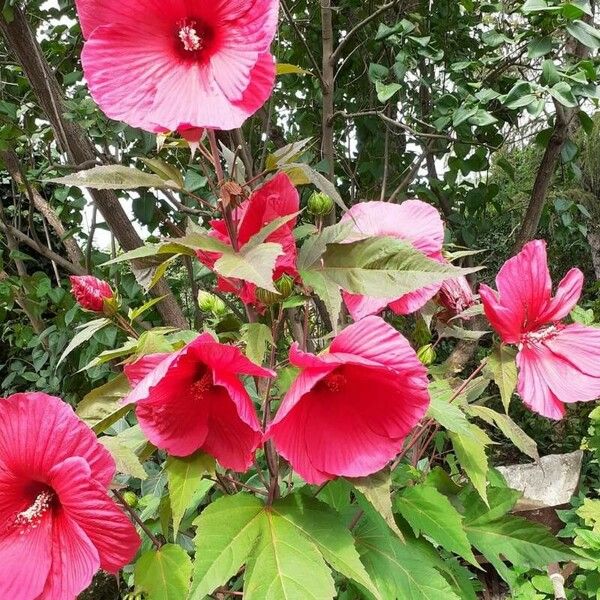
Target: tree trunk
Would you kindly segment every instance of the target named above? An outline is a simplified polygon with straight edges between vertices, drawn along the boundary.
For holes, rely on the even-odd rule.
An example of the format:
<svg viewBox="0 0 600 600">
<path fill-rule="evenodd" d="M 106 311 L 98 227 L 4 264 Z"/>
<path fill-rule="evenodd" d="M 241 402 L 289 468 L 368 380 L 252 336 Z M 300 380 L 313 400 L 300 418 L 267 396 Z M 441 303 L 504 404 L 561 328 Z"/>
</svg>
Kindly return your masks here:
<svg viewBox="0 0 600 600">
<path fill-rule="evenodd" d="M 80 164 L 96 160 L 96 152 L 94 146 L 82 128 L 76 122 L 68 120 L 65 116 L 66 109 L 63 92 L 50 66 L 46 60 L 22 9 L 18 6 L 13 6 L 14 18 L 9 24 L 0 16 L 0 29 L 6 41 L 8 48 L 12 51 L 22 67 L 43 110 L 52 125 L 58 144 L 73 164 Z M 143 242 L 122 207 L 118 198 L 112 191 L 100 190 L 90 190 L 90 194 L 103 217 L 123 249 L 127 251 L 143 246 Z M 157 306 L 166 325 L 183 328 L 187 327 L 187 322 L 180 308 L 166 283 L 162 281 L 151 290 L 154 296 L 166 296 Z"/>
<path fill-rule="evenodd" d="M 593 225 L 591 225 L 588 230 L 587 239 L 590 246 L 590 250 L 596 279 L 600 281 L 600 227 L 596 227 Z"/>
</svg>

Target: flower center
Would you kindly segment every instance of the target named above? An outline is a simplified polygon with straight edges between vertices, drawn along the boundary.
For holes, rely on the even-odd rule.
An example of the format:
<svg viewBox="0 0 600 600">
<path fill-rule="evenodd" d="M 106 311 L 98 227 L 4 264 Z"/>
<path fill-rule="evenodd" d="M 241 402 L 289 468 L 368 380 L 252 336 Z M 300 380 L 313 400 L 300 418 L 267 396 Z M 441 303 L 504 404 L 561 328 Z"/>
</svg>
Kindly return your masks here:
<svg viewBox="0 0 600 600">
<path fill-rule="evenodd" d="M 329 391 L 336 393 L 342 391 L 345 387 L 347 383 L 347 379 L 343 374 L 334 372 L 325 378 L 324 382 L 327 387 Z"/>
<path fill-rule="evenodd" d="M 36 529 L 45 513 L 50 509 L 55 496 L 54 493 L 49 490 L 43 490 L 36 498 L 32 505 L 24 511 L 18 513 L 14 519 L 14 526 L 20 530 L 20 535 L 23 535 L 32 529 Z"/>
<path fill-rule="evenodd" d="M 202 35 L 198 33 L 197 29 L 195 27 L 195 21 L 190 24 L 185 24 L 179 29 L 178 36 L 182 43 L 185 50 L 189 52 L 195 52 L 202 49 L 204 44 L 204 39 Z"/>
<path fill-rule="evenodd" d="M 519 346 L 520 348 L 524 345 L 533 345 L 542 343 L 558 334 L 561 328 L 560 326 L 552 325 L 547 327 L 541 328 L 535 331 L 523 333 L 521 336 L 521 342 Z"/>
<path fill-rule="evenodd" d="M 194 398 L 200 399 L 212 388 L 213 384 L 212 376 L 210 371 L 206 370 L 197 381 L 194 382 L 191 387 L 191 393 Z"/>
</svg>

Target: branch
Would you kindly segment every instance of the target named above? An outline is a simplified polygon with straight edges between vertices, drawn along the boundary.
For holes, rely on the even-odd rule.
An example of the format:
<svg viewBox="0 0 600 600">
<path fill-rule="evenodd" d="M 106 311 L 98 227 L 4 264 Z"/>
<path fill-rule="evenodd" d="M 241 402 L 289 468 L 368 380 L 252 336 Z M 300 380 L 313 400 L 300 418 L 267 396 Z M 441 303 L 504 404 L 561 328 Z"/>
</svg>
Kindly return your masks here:
<svg viewBox="0 0 600 600">
<path fill-rule="evenodd" d="M 352 29 L 348 33 L 340 42 L 331 57 L 331 61 L 334 66 L 336 64 L 343 50 L 348 43 L 358 32 L 383 13 L 399 4 L 401 0 L 394 0 L 390 2 L 380 7 L 380 8 L 360 22 Z"/>
<path fill-rule="evenodd" d="M 76 264 L 70 262 L 58 254 L 46 247 L 40 244 L 17 229 L 7 224 L 0 221 L 0 230 L 6 235 L 12 235 L 16 240 L 25 244 L 34 250 L 39 254 L 61 266 L 67 272 L 77 275 L 83 275 L 87 273 L 84 268 Z"/>
<path fill-rule="evenodd" d="M 307 53 L 316 75 L 319 79 L 322 87 L 324 86 L 323 75 L 320 69 L 317 61 L 306 39 L 303 35 L 294 19 L 292 14 L 289 9 L 285 0 L 281 0 L 281 6 L 288 21 L 294 30 L 296 34 L 302 43 Z"/>
</svg>

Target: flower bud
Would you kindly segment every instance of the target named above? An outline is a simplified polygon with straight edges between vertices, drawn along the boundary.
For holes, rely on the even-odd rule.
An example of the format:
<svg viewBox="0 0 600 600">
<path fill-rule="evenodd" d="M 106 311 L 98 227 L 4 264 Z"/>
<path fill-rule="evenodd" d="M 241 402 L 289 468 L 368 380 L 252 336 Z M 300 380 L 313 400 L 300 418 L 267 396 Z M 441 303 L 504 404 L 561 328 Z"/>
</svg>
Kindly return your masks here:
<svg viewBox="0 0 600 600">
<path fill-rule="evenodd" d="M 431 344 L 426 344 L 428 345 L 423 346 L 418 350 L 417 355 L 419 359 L 423 365 L 428 366 L 432 364 L 435 360 L 437 356 L 435 350 Z"/>
<path fill-rule="evenodd" d="M 129 507 L 134 508 L 137 506 L 138 502 L 138 498 L 136 494 L 135 493 L 130 491 L 127 491 L 122 494 L 123 498 L 123 499 Z"/>
<path fill-rule="evenodd" d="M 226 305 L 220 298 L 213 294 L 205 291 L 200 291 L 198 294 L 198 303 L 199 307 L 202 312 L 211 313 L 216 316 L 222 316 L 226 311 Z"/>
<path fill-rule="evenodd" d="M 111 315 L 115 313 L 118 307 L 114 292 L 108 283 L 92 276 L 71 276 L 70 280 L 72 287 L 72 294 L 81 307 L 89 311 Z"/>
<path fill-rule="evenodd" d="M 328 215 L 334 209 L 334 202 L 331 197 L 324 193 L 320 192 L 314 192 L 308 200 L 308 211 L 311 215 L 321 217 Z"/>
<path fill-rule="evenodd" d="M 476 304 L 470 285 L 465 277 L 463 276 L 457 278 L 444 281 L 438 295 L 438 303 L 445 308 L 444 314 L 442 315 L 442 320 L 446 320 L 460 314 L 472 306 Z"/>
<path fill-rule="evenodd" d="M 274 285 L 277 290 L 281 295 L 279 300 L 287 298 L 291 295 L 294 290 L 294 279 L 291 275 L 284 274 L 276 281 Z"/>
</svg>

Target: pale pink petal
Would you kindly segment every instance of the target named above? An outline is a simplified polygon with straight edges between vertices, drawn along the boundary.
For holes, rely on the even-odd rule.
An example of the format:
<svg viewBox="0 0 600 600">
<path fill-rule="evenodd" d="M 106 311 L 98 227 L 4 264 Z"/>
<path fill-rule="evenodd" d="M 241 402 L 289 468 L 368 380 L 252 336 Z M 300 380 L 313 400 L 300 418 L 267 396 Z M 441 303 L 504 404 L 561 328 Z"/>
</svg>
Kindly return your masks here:
<svg viewBox="0 0 600 600">
<path fill-rule="evenodd" d="M 134 24 L 104 26 L 95 30 L 91 38 L 85 43 L 81 58 L 91 95 L 106 115 L 112 119 L 124 121 L 132 126 L 158 132 L 166 129 L 175 130 L 181 124 L 188 123 L 194 126 L 203 125 L 194 121 L 186 121 L 182 118 L 172 127 L 172 123 L 157 120 L 151 111 L 155 100 L 158 82 L 166 80 L 173 69 L 171 30 L 148 30 L 146 34 Z M 177 105 L 185 90 L 172 89 L 172 103 Z M 188 68 L 179 67 L 187 72 Z M 141 35 L 145 40 L 141 44 Z M 179 81 L 180 87 L 185 82 Z"/>
<path fill-rule="evenodd" d="M 36 528 L 29 528 L 25 531 L 19 528 L 6 529 L 7 524 L 3 521 L 8 515 L 0 517 L 0 573 L 0 598 L 8 600 L 35 600 L 42 592 L 51 567 L 52 557 L 52 511 L 46 511 Z"/>
<path fill-rule="evenodd" d="M 584 280 L 584 275 L 578 268 L 572 268 L 559 284 L 556 294 L 551 300 L 543 312 L 538 318 L 538 322 L 554 322 L 559 321 L 568 316 L 575 306 L 581 296 Z"/>
<path fill-rule="evenodd" d="M 58 398 L 49 396 L 43 393 L 14 394 L 6 399 L 0 399 L 0 461 L 16 475 L 43 481 L 50 469 L 56 464 L 71 456 L 80 456 L 88 462 L 92 471 L 92 477 L 105 486 L 109 485 L 115 473 L 115 463 L 109 452 L 98 442 L 94 433 L 74 413 L 71 407 Z"/>
<path fill-rule="evenodd" d="M 60 499 L 60 504 L 67 518 L 76 522 L 95 547 L 99 555 L 101 568 L 114 574 L 124 566 L 132 561 L 140 545 L 140 540 L 135 528 L 123 512 L 109 496 L 104 488 L 89 477 L 89 470 L 85 462 L 78 458 L 70 458 L 54 468 L 51 473 L 51 484 Z"/>
<path fill-rule="evenodd" d="M 128 380 L 132 387 L 137 385 L 151 372 L 158 367 L 158 365 L 171 355 L 169 353 L 157 353 L 144 356 L 135 362 L 124 366 L 124 372 Z"/>
<path fill-rule="evenodd" d="M 250 399 L 240 383 L 231 379 L 227 389 L 216 387 L 206 396 L 209 404 L 208 434 L 202 448 L 206 452 L 215 457 L 223 467 L 240 472 L 244 472 L 251 466 L 256 448 L 260 445 L 262 438 L 260 427 L 255 411 Z M 239 404 L 244 404 L 242 417 L 238 408 Z M 238 386 L 236 393 L 232 395 L 231 389 Z"/>
<path fill-rule="evenodd" d="M 393 312 L 399 315 L 405 315 L 413 313 L 424 307 L 427 302 L 434 298 L 441 288 L 442 282 L 440 282 L 422 288 L 413 292 L 408 293 L 397 300 L 390 302 L 389 307 Z"/>
<path fill-rule="evenodd" d="M 278 21 L 278 0 L 255 0 L 247 1 L 243 9 L 236 10 L 232 2 L 221 0 L 222 5 L 219 11 L 228 22 L 226 26 L 228 34 L 225 44 L 229 46 L 246 46 L 260 52 L 267 52 L 276 33 Z"/>
<path fill-rule="evenodd" d="M 600 354 L 600 330 L 575 324 L 563 328 L 540 343 L 525 343 L 517 358 L 519 369 L 519 392 L 524 402 L 536 412 L 548 417 L 558 419 L 564 414 L 563 403 L 571 403 L 585 401 L 592 401 L 600 397 L 600 364 L 597 358 Z"/>
<path fill-rule="evenodd" d="M 38 600 L 63 600 L 75 598 L 92 583 L 93 577 L 100 568 L 100 559 L 96 548 L 78 523 L 61 510 L 57 510 L 53 520 L 52 533 L 52 563 L 44 589 Z M 106 527 L 111 526 L 107 522 Z"/>
<path fill-rule="evenodd" d="M 387 307 L 389 303 L 394 301 L 394 298 L 383 299 L 381 298 L 373 298 L 350 293 L 342 290 L 343 300 L 353 320 L 357 321 L 371 315 L 375 315 L 378 314 Z"/>
<path fill-rule="evenodd" d="M 356 234 L 346 241 L 354 241 L 374 236 L 385 236 L 392 237 L 410 242 L 413 246 L 428 256 L 437 257 L 441 251 L 444 239 L 444 227 L 439 212 L 432 206 L 419 200 L 408 200 L 399 205 L 385 202 L 365 202 L 354 205 L 342 218 L 342 222 L 350 222 L 354 223 Z"/>
<path fill-rule="evenodd" d="M 249 85 L 244 92 L 240 101 L 233 102 L 237 109 L 241 110 L 245 113 L 247 118 L 256 113 L 265 103 L 272 93 L 275 84 L 276 70 L 275 58 L 268 52 L 259 55 L 256 63 L 251 73 Z"/>
</svg>

